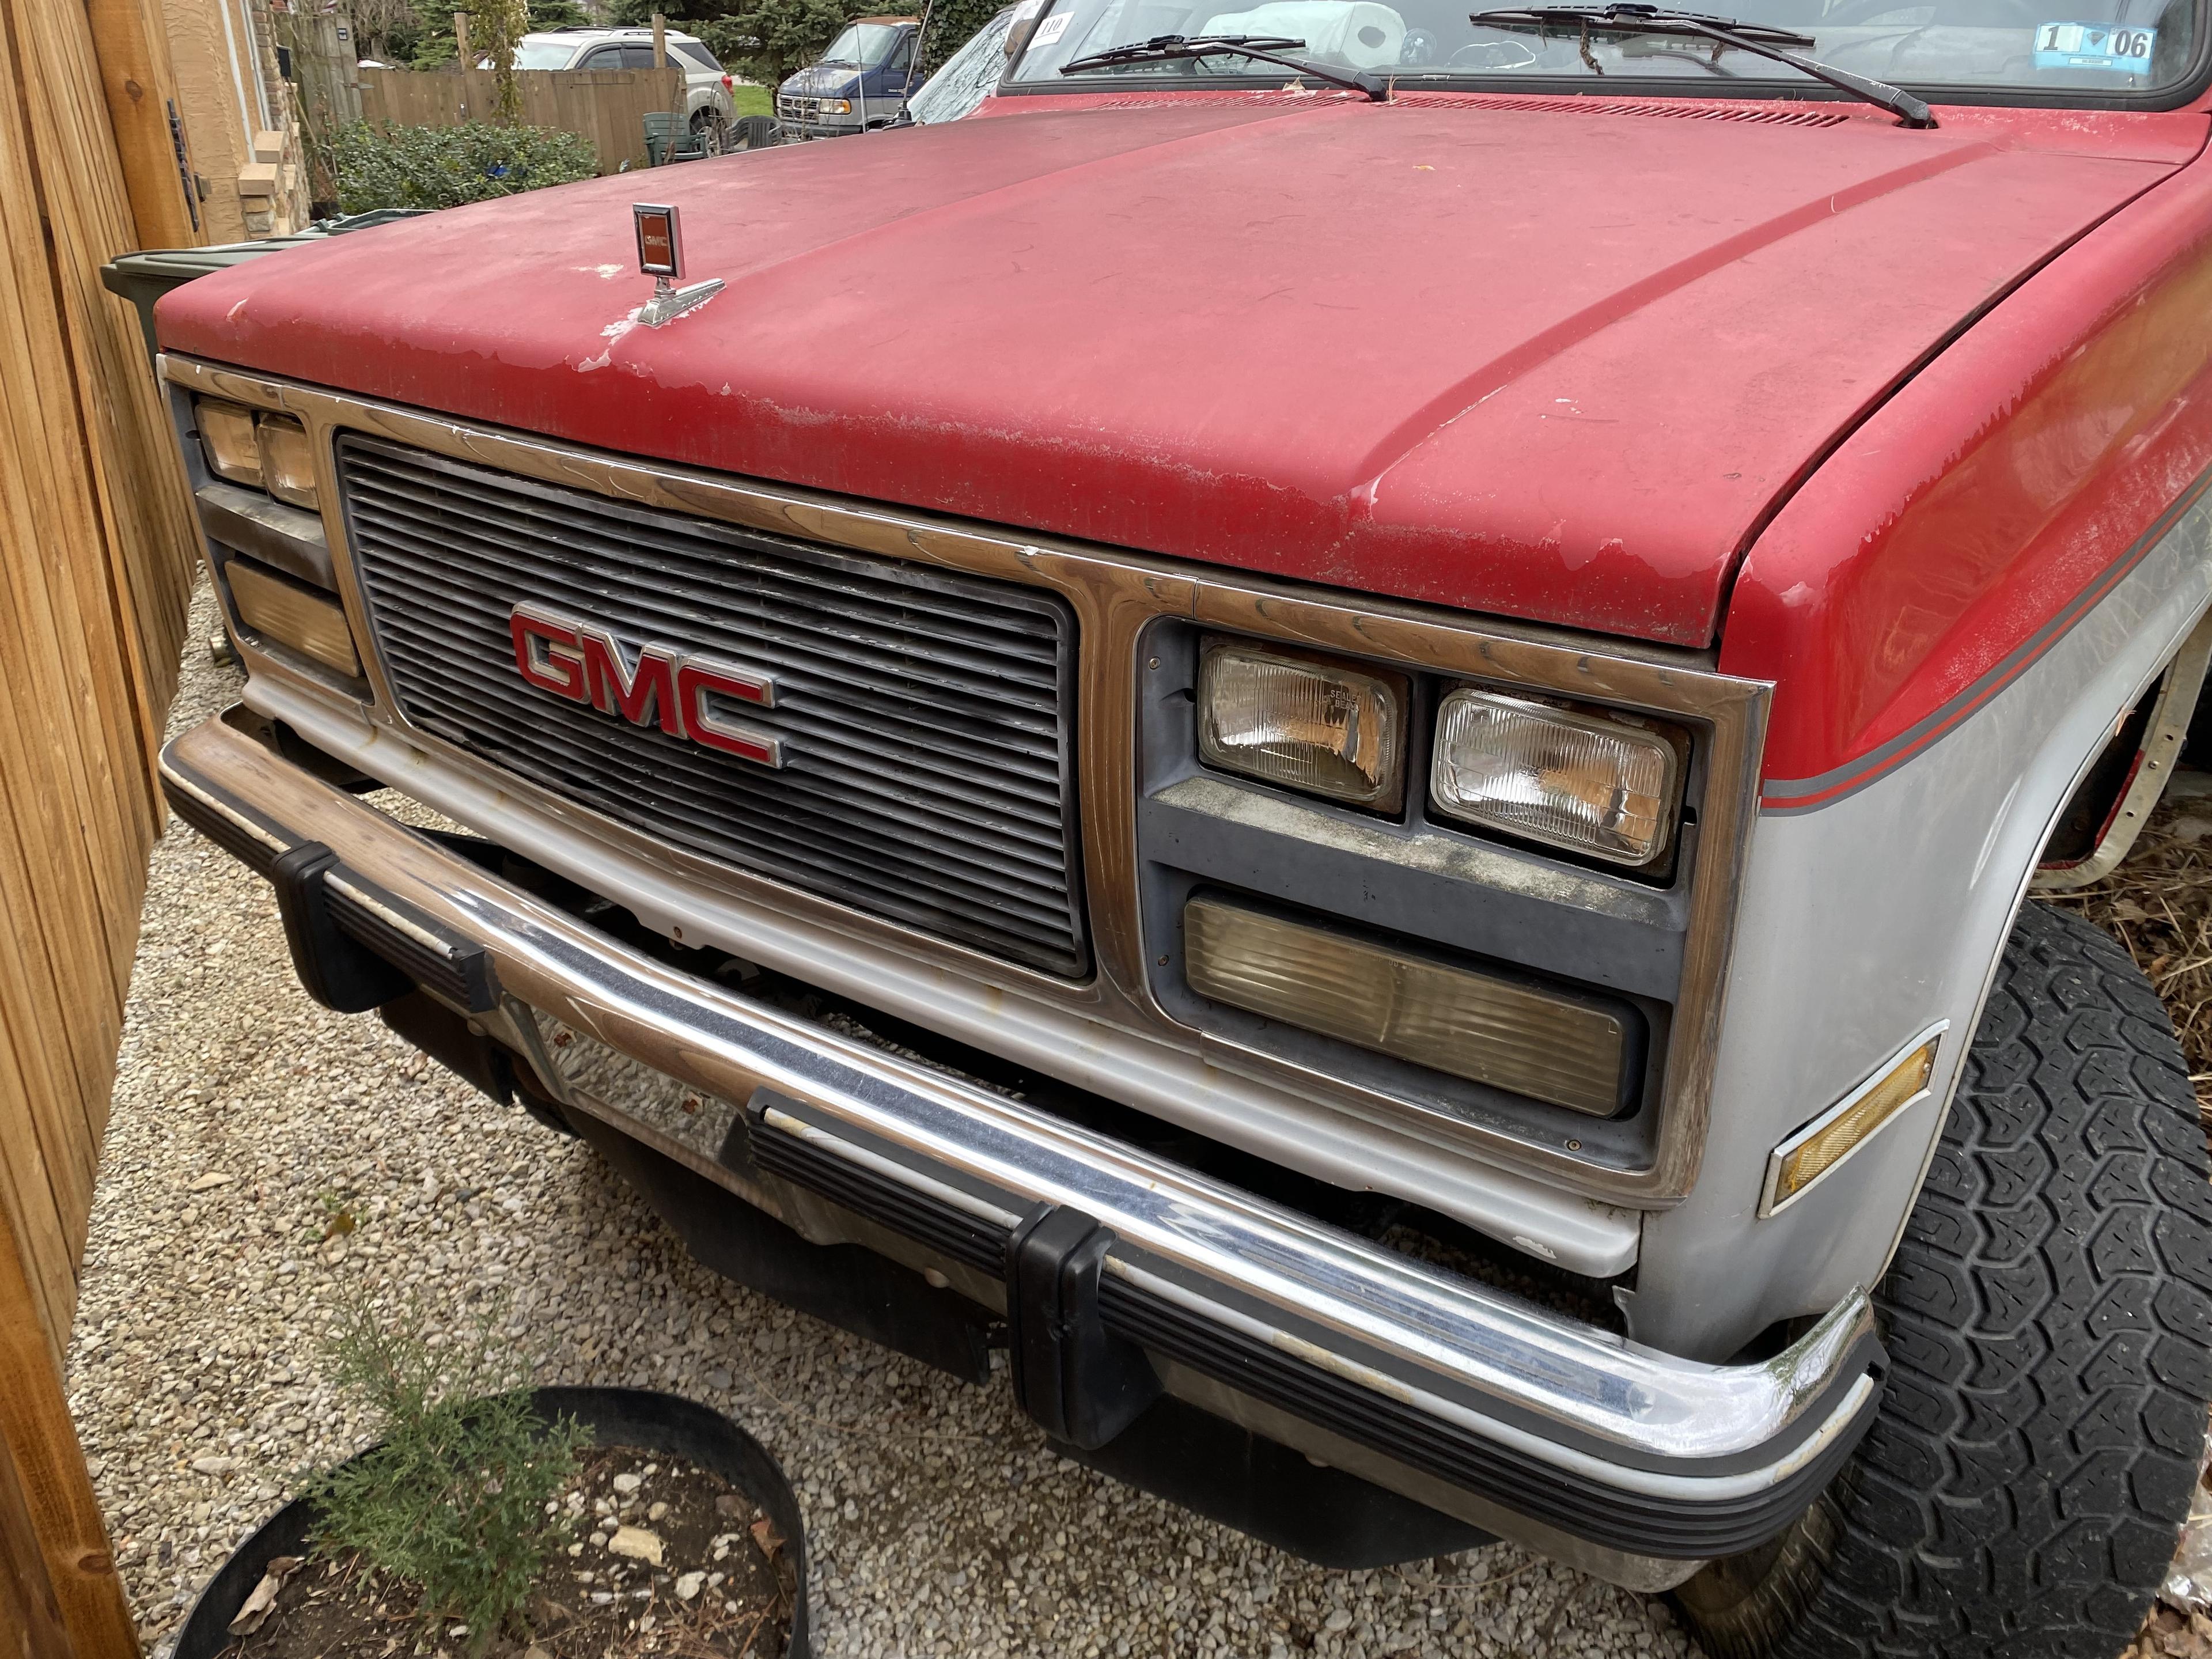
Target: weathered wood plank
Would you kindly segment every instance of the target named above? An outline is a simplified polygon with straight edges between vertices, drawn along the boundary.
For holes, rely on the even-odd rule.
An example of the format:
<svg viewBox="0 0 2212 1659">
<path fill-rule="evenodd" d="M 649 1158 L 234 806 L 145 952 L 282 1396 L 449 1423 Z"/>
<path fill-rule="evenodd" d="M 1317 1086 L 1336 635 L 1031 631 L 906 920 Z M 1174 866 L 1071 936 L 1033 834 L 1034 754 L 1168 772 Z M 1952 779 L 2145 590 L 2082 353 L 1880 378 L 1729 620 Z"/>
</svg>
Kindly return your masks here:
<svg viewBox="0 0 2212 1659">
<path fill-rule="evenodd" d="M 0 1627 L 19 1648 L 23 1659 L 72 1659 L 70 1642 L 28 1509 L 19 1470 L 4 1440 L 0 1440 Z"/>
<path fill-rule="evenodd" d="M 198 535 L 162 404 L 128 309 L 98 286 L 98 266 L 150 235 L 177 243 L 177 185 L 152 0 L 0 0 L 0 1648 L 84 1659 L 123 1659 L 137 1647 L 63 1393 L 60 1364 L 72 1315 L 150 848 L 161 823 L 154 747 L 174 684 Z"/>
<path fill-rule="evenodd" d="M 74 1425 L 70 1416 L 58 1370 L 53 1366 L 13 1230 L 0 1225 L 0 1441 L 6 1444 L 45 1568 L 73 1659 L 132 1659 L 140 1650 Z"/>
<path fill-rule="evenodd" d="M 87 17 L 98 50 L 100 77 L 140 246 L 154 247 L 195 246 L 204 240 L 191 198 L 187 170 L 180 164 L 170 118 L 178 107 L 174 71 L 162 18 L 154 0 L 87 0 Z"/>
</svg>

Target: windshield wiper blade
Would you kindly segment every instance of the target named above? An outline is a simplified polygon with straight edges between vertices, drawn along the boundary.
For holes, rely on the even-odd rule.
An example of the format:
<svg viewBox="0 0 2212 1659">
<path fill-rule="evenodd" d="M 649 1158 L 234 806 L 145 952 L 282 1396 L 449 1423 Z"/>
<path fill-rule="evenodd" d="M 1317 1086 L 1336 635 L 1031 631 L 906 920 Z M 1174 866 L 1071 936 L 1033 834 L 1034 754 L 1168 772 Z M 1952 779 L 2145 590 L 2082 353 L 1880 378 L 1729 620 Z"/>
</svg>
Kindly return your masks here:
<svg viewBox="0 0 2212 1659">
<path fill-rule="evenodd" d="M 1058 71 L 1064 76 L 1127 64 L 1194 59 L 1213 55 L 1233 55 L 1277 64 L 1339 88 L 1364 93 L 1372 102 L 1388 102 L 1389 93 L 1384 82 L 1364 71 L 1335 70 L 1283 55 L 1284 50 L 1304 47 L 1305 40 L 1285 37 L 1242 35 L 1189 36 L 1170 34 L 1117 46 L 1070 61 Z"/>
<path fill-rule="evenodd" d="M 1908 128 L 1934 128 L 1937 124 L 1927 103 L 1890 84 L 1830 65 L 1785 48 L 1817 44 L 1812 38 L 1770 26 L 1620 0 L 1610 3 L 1542 5 L 1485 11 L 1471 15 L 1469 21 L 1502 28 L 1576 27 L 1586 36 L 1594 31 L 1706 39 L 1779 62 L 1894 113 Z"/>
</svg>

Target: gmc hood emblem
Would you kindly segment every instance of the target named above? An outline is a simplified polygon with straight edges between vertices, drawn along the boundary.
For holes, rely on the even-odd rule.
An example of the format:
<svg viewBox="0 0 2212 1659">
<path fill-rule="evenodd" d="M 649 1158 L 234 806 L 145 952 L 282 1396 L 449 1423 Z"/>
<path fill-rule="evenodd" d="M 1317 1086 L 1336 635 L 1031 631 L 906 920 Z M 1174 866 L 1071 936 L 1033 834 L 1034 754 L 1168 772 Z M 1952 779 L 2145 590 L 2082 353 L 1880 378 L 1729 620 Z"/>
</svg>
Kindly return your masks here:
<svg viewBox="0 0 2212 1659">
<path fill-rule="evenodd" d="M 630 664 L 613 634 L 605 629 L 525 601 L 512 607 L 510 623 L 515 665 L 523 679 L 536 687 L 641 726 L 657 725 L 666 733 L 772 769 L 784 763 L 780 738 L 718 712 L 715 700 L 723 699 L 761 708 L 775 707 L 776 689 L 772 677 L 725 660 L 687 653 L 659 643 L 647 643 Z"/>
</svg>

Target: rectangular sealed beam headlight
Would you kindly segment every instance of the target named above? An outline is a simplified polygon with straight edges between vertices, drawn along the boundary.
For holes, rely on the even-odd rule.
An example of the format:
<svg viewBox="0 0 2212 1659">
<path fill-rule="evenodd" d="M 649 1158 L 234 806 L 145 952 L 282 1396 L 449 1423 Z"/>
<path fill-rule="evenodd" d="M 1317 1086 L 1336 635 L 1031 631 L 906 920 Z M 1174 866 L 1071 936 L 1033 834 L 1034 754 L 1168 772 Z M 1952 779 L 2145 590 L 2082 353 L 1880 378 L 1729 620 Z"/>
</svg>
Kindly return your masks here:
<svg viewBox="0 0 2212 1659">
<path fill-rule="evenodd" d="M 1611 1116 L 1623 1103 L 1623 1073 L 1632 1040 L 1632 1016 L 1597 1003 L 1295 922 L 1233 903 L 1203 896 L 1190 900 L 1183 911 L 1186 975 L 1193 989 L 1214 1000 L 1425 1067 L 1584 1113 Z"/>
<path fill-rule="evenodd" d="M 1293 789 L 1378 811 L 1393 811 L 1402 803 L 1407 693 L 1405 678 L 1380 671 L 1212 637 L 1202 643 L 1197 698 L 1200 755 L 1210 765 Z"/>
<path fill-rule="evenodd" d="M 278 501 L 312 511 L 318 509 L 318 493 L 308 436 L 301 423 L 290 416 L 265 414 L 260 416 L 256 428 L 263 486 Z"/>
<path fill-rule="evenodd" d="M 1907 1107 L 1926 1097 L 1943 1028 L 1940 1026 L 1917 1042 L 1905 1054 L 1775 1149 L 1769 1158 L 1765 1187 L 1758 1212 L 1762 1218 L 1780 1209 L 1842 1162 Z"/>
<path fill-rule="evenodd" d="M 222 575 L 240 620 L 256 634 L 287 646 L 349 678 L 360 678 L 362 668 L 342 607 L 334 599 L 235 555 L 222 562 Z"/>
<path fill-rule="evenodd" d="M 240 405 L 204 397 L 194 401 L 195 421 L 207 465 L 218 477 L 228 482 L 256 489 L 263 488 L 262 462 L 253 411 Z"/>
<path fill-rule="evenodd" d="M 1497 691 L 1469 687 L 1451 692 L 1439 710 L 1430 784 L 1435 806 L 1449 816 L 1619 864 L 1650 865 L 1665 854 L 1678 809 L 1682 769 L 1676 744 L 1659 730 L 1620 718 L 1584 713 Z"/>
</svg>

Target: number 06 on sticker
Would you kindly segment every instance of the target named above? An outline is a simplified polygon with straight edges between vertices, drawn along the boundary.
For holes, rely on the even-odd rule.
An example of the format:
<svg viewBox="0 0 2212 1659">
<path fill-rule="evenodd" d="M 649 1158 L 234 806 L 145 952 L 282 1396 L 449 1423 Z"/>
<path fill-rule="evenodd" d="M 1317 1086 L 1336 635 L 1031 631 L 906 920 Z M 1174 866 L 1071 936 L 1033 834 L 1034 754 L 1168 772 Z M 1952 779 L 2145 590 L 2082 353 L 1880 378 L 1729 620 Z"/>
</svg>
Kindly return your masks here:
<svg viewBox="0 0 2212 1659">
<path fill-rule="evenodd" d="M 2089 70 L 2148 76 L 2156 38 L 2156 30 L 2094 22 L 2057 21 L 2039 25 L 2035 33 L 2034 67 L 2039 70 Z"/>
</svg>

